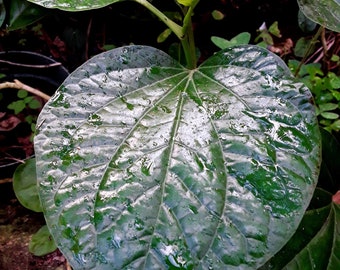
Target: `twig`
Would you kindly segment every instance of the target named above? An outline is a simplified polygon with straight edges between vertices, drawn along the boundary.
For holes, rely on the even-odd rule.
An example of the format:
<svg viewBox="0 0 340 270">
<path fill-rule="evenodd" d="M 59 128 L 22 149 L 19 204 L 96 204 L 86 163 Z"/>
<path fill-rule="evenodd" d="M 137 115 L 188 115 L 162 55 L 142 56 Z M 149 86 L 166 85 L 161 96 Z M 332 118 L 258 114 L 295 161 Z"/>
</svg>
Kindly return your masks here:
<svg viewBox="0 0 340 270">
<path fill-rule="evenodd" d="M 6 82 L 0 83 L 0 89 L 10 88 L 21 89 L 31 93 L 42 98 L 46 100 L 50 100 L 50 96 L 44 93 L 37 89 L 31 87 L 23 83 L 16 79 L 15 78 L 14 82 Z"/>
<path fill-rule="evenodd" d="M 47 68 L 52 67 L 59 66 L 62 64 L 58 62 L 49 64 L 41 65 L 34 65 L 19 63 L 9 61 L 5 60 L 1 60 L 0 58 L 0 63 L 3 63 L 15 66 L 18 66 L 32 68 L 39 68 L 39 69 L 43 68 Z"/>
<path fill-rule="evenodd" d="M 92 16 L 89 21 L 86 34 L 87 36 L 85 46 L 85 59 L 88 60 L 89 58 L 88 49 L 89 51 L 89 38 L 92 26 Z"/>
<path fill-rule="evenodd" d="M 6 178 L 4 179 L 0 179 L 0 184 L 11 183 L 12 182 L 12 178 Z"/>
</svg>

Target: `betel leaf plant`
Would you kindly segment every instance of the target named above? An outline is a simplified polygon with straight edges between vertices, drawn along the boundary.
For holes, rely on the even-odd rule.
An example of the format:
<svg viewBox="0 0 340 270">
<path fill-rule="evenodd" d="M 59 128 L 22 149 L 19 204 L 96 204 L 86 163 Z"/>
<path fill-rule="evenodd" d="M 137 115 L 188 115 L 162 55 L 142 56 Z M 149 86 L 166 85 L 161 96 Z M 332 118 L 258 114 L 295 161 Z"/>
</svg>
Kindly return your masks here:
<svg viewBox="0 0 340 270">
<path fill-rule="evenodd" d="M 169 27 L 182 43 L 186 61 L 186 67 L 162 51 L 151 47 L 134 45 L 115 49 L 95 56 L 76 70 L 67 78 L 39 115 L 35 145 L 39 193 L 47 224 L 58 246 L 74 269 L 255 269 L 263 265 L 281 249 L 295 232 L 312 198 L 319 174 L 321 150 L 321 140 L 311 93 L 303 84 L 295 80 L 286 65 L 279 57 L 260 47 L 248 45 L 230 47 L 215 54 L 197 67 L 196 54 L 191 18 L 198 1 L 177 0 L 184 17 L 182 26 L 172 21 L 148 1 L 134 0 L 147 8 Z M 57 8 L 73 11 L 97 8 L 120 1 L 81 1 L 37 1 L 32 2 L 51 8 Z"/>
</svg>

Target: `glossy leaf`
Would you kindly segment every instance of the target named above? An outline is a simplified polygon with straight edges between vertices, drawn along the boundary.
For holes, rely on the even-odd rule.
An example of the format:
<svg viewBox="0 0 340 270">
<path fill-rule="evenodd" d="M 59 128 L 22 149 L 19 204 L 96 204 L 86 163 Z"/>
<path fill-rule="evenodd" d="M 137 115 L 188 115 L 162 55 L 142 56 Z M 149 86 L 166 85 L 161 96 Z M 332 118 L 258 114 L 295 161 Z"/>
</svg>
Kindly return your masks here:
<svg viewBox="0 0 340 270">
<path fill-rule="evenodd" d="M 127 0 L 101 0 L 97 1 L 89 0 L 27 0 L 29 1 L 47 8 L 56 8 L 61 10 L 72 11 L 78 11 L 96 9 L 104 7 L 117 2 L 125 1 Z"/>
<path fill-rule="evenodd" d="M 75 269 L 253 269 L 263 264 L 280 249 L 293 234 L 299 224 L 312 196 L 318 175 L 320 159 L 320 136 L 310 94 L 303 84 L 294 81 L 283 61 L 275 55 L 257 46 L 234 47 L 216 54 L 194 70 L 187 70 L 166 54 L 156 49 L 142 46 L 130 46 L 112 50 L 94 57 L 71 74 L 43 109 L 38 120 L 39 131 L 35 138 L 35 146 L 40 194 L 47 223 L 59 247 Z"/>
<path fill-rule="evenodd" d="M 328 204 L 307 211 L 297 231 L 284 248 L 278 253 L 268 262 L 264 266 L 259 269 L 261 270 L 279 270 L 283 269 L 292 270 L 296 269 L 313 270 L 334 270 L 339 269 L 340 263 L 340 205 L 332 201 L 332 195 L 318 188 L 314 198 L 316 200 L 321 197 L 327 198 Z"/>
<path fill-rule="evenodd" d="M 0 0 L 0 27 L 2 26 L 5 20 L 6 16 L 6 11 L 5 6 L 3 2 L 3 0 Z"/>
<path fill-rule="evenodd" d="M 211 37 L 211 41 L 218 47 L 221 49 L 226 49 L 226 48 L 238 45 L 248 44 L 250 40 L 251 36 L 250 33 L 246 32 L 243 32 L 239 34 L 231 39 L 230 41 L 220 37 L 214 36 Z"/>
<path fill-rule="evenodd" d="M 301 11 L 311 20 L 333 31 L 340 32 L 340 4 L 339 0 L 297 0 Z"/>
<path fill-rule="evenodd" d="M 16 197 L 23 206 L 33 211 L 38 212 L 42 212 L 42 208 L 40 202 L 37 186 L 37 180 L 35 164 L 35 158 L 31 158 L 26 160 L 24 164 L 19 165 L 16 169 L 13 175 L 13 187 Z"/>
<path fill-rule="evenodd" d="M 17 0 L 11 0 L 10 2 L 9 0 L 8 17 L 8 25 L 7 29 L 10 30 L 14 30 L 23 28 L 37 21 L 47 15 L 49 11 L 37 5 L 35 5 L 27 1 Z"/>
</svg>

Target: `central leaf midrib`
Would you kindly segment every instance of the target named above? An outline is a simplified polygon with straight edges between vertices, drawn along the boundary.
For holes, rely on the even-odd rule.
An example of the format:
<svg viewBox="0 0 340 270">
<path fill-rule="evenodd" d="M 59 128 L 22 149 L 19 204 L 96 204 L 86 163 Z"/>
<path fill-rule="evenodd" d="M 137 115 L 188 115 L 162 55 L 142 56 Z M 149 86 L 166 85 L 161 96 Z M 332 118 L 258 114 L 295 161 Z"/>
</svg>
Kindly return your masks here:
<svg viewBox="0 0 340 270">
<path fill-rule="evenodd" d="M 189 71 L 189 75 L 187 79 L 186 85 L 183 90 L 180 91 L 180 97 L 179 97 L 177 109 L 175 115 L 175 120 L 172 127 L 170 135 L 169 144 L 166 151 L 165 151 L 162 159 L 166 159 L 166 164 L 163 168 L 163 175 L 164 175 L 162 184 L 161 189 L 161 200 L 159 204 L 159 207 L 156 219 L 157 223 L 158 223 L 161 210 L 164 204 L 164 196 L 167 176 L 168 174 L 171 162 L 171 159 L 175 143 L 175 138 L 178 131 L 180 125 L 180 121 L 183 109 L 183 106 L 185 98 L 184 93 L 185 95 L 191 76 L 192 78 L 193 71 Z M 154 235 L 155 230 L 156 232 L 156 225 L 152 236 L 151 237 L 149 244 L 148 250 L 145 256 L 146 257 L 143 268 L 141 269 L 146 269 L 146 265 L 147 259 L 152 248 L 151 249 L 151 245 Z"/>
</svg>

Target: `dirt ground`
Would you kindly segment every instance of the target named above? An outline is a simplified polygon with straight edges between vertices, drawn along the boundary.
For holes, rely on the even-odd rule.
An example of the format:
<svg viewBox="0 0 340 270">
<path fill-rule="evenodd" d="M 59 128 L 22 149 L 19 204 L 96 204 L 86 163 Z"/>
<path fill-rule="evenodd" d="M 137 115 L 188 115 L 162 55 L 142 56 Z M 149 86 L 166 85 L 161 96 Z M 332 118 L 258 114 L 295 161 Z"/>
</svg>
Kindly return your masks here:
<svg viewBox="0 0 340 270">
<path fill-rule="evenodd" d="M 44 256 L 35 256 L 29 252 L 28 247 L 31 237 L 45 222 L 42 214 L 31 211 L 20 205 L 11 190 L 11 184 L 10 179 L 2 180 L 0 183 L 0 243 L 0 270 L 69 270 L 70 268 L 67 263 L 66 260 L 59 250 Z"/>
</svg>

